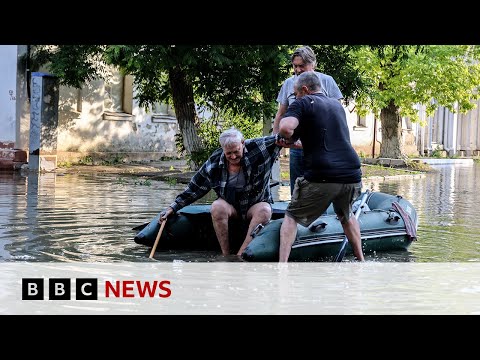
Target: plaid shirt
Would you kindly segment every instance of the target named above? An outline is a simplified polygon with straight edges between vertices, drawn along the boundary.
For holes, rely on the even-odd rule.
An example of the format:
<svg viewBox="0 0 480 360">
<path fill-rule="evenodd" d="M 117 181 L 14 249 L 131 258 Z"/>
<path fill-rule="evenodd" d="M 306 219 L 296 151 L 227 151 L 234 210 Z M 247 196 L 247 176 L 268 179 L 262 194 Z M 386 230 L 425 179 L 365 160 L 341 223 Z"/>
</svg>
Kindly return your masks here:
<svg viewBox="0 0 480 360">
<path fill-rule="evenodd" d="M 279 154 L 281 147 L 275 144 L 276 136 L 267 136 L 265 137 L 245 140 L 243 156 L 241 160 L 242 168 L 245 179 L 245 186 L 236 204 L 231 204 L 240 210 L 242 217 L 245 218 L 247 212 L 250 207 L 259 202 L 264 202 L 273 203 L 273 200 L 270 189 L 270 178 L 272 167 Z M 201 198 L 213 189 L 219 198 L 227 199 L 225 189 L 227 184 L 228 170 L 228 165 L 222 148 L 214 151 L 210 157 L 193 177 L 182 193 L 178 195 L 174 201 L 170 206 L 175 212 Z"/>
</svg>

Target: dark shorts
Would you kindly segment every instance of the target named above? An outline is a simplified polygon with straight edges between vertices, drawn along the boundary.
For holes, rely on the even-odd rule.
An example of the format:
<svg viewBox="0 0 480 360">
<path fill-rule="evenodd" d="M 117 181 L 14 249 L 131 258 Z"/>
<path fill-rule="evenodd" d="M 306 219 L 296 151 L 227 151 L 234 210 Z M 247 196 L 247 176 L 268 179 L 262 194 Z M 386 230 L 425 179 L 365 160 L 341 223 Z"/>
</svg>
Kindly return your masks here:
<svg viewBox="0 0 480 360">
<path fill-rule="evenodd" d="M 301 177 L 296 180 L 294 191 L 289 204 L 286 210 L 286 214 L 294 219 L 303 226 L 307 227 L 315 220 L 324 213 L 330 204 L 333 203 L 333 209 L 343 224 L 349 220 L 352 211 L 351 205 L 361 193 L 362 183 L 340 184 L 342 183 L 318 183 L 310 182 Z"/>
</svg>

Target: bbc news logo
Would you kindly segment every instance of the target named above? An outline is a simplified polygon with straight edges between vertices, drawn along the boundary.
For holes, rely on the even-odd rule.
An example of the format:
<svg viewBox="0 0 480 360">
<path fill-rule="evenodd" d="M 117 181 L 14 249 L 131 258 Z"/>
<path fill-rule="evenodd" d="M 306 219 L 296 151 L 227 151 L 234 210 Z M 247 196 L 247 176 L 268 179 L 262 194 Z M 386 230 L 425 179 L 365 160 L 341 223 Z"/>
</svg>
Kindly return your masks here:
<svg viewBox="0 0 480 360">
<path fill-rule="evenodd" d="M 98 300 L 98 279 L 94 278 L 77 278 L 75 282 L 75 300 Z M 48 280 L 49 300 L 71 300 L 71 289 L 72 287 L 70 278 L 51 278 Z M 22 278 L 22 300 L 44 300 L 44 286 L 45 280 L 42 278 Z"/>
<path fill-rule="evenodd" d="M 171 296 L 170 281 L 166 280 L 158 281 L 120 280 L 114 281 L 105 281 L 103 292 L 105 298 L 133 298 L 137 297 L 142 298 L 148 297 L 153 298 L 167 298 Z M 48 281 L 48 300 L 72 300 L 71 296 L 72 286 L 72 279 L 68 278 L 50 278 Z M 41 278 L 22 278 L 22 300 L 45 300 L 45 279 Z M 75 300 L 98 300 L 98 279 L 94 278 L 75 278 Z"/>
</svg>

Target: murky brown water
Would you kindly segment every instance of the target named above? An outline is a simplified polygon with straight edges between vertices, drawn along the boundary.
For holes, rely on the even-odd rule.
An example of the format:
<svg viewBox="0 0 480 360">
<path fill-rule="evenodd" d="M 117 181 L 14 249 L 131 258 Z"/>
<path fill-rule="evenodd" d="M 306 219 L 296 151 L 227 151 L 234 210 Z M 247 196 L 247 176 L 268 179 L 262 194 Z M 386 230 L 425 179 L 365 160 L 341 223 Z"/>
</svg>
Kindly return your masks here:
<svg viewBox="0 0 480 360">
<path fill-rule="evenodd" d="M 18 173 L 0 173 L 0 261 L 55 262 L 148 262 L 149 248 L 134 243 L 132 227 L 149 221 L 162 209 L 184 188 L 184 184 L 176 184 L 108 174 L 49 174 L 24 176 Z M 435 167 L 438 171 L 419 179 L 409 178 L 381 181 L 369 181 L 363 187 L 396 195 L 400 194 L 414 205 L 419 215 L 418 241 L 412 244 L 408 251 L 372 254 L 366 256 L 366 261 L 398 262 L 480 262 L 480 224 L 477 218 L 480 197 L 477 190 L 480 179 L 480 164 L 469 166 L 450 165 Z M 154 257 L 160 261 L 214 262 L 237 261 L 235 257 L 225 258 L 216 253 L 195 252 L 157 253 Z M 289 200 L 289 187 L 276 187 L 274 193 L 275 200 Z M 207 196 L 199 202 L 207 203 L 211 201 L 211 197 Z"/>
</svg>

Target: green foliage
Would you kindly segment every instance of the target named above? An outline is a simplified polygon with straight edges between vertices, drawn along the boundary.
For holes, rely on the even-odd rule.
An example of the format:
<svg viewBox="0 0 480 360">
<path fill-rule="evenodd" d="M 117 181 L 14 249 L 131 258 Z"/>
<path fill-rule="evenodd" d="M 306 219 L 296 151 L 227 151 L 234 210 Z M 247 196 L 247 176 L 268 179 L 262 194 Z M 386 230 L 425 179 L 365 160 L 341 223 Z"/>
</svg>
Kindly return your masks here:
<svg viewBox="0 0 480 360">
<path fill-rule="evenodd" d="M 78 164 L 81 165 L 93 165 L 93 160 L 92 156 L 88 155 L 86 155 L 78 160 Z"/>
<path fill-rule="evenodd" d="M 69 168 L 73 166 L 73 164 L 69 161 L 62 161 L 64 162 L 58 162 L 57 165 L 59 168 Z"/>
<path fill-rule="evenodd" d="M 434 158 L 441 158 L 442 156 L 442 150 L 438 149 L 434 149 L 436 150 L 433 150 L 430 156 Z"/>
<path fill-rule="evenodd" d="M 151 186 L 151 180 L 147 179 L 139 179 L 141 180 L 136 180 L 134 181 L 134 185 L 149 186 Z"/>
<path fill-rule="evenodd" d="M 316 70 L 332 76 L 338 85 L 344 97 L 344 102 L 347 105 L 362 93 L 368 91 L 366 81 L 356 69 L 354 53 L 361 48 L 359 45 L 311 45 L 317 57 L 317 63 Z"/>
<path fill-rule="evenodd" d="M 189 163 L 203 164 L 213 152 L 220 147 L 219 142 L 219 137 L 222 132 L 232 127 L 232 126 L 241 131 L 245 139 L 260 137 L 262 136 L 262 124 L 258 119 L 254 119 L 238 115 L 234 115 L 232 111 L 227 111 L 220 114 L 215 114 L 210 118 L 200 121 L 198 133 L 202 140 L 203 147 L 202 151 L 197 152 L 190 154 L 185 153 L 181 134 L 176 134 L 176 142 L 177 150 L 183 154 Z"/>
<path fill-rule="evenodd" d="M 280 85 L 285 77 L 283 66 L 288 58 L 286 46 L 264 45 L 224 46 L 215 45 L 196 49 L 198 66 L 196 77 L 192 79 L 198 100 L 202 99 L 199 105 L 212 106 L 214 111 L 229 111 L 233 114 L 254 118 L 261 114 L 272 117 L 276 110 L 275 101 Z"/>
<path fill-rule="evenodd" d="M 101 161 L 101 165 L 110 166 L 111 166 L 122 163 L 123 161 L 122 157 L 118 155 L 116 155 L 107 159 L 105 159 Z"/>
<path fill-rule="evenodd" d="M 170 73 L 174 69 L 180 69 L 187 74 L 187 81 L 193 88 L 197 105 L 208 105 L 215 110 L 230 111 L 234 114 L 254 118 L 261 114 L 267 117 L 273 117 L 276 111 L 276 98 L 281 84 L 292 72 L 290 56 L 297 45 L 201 45 L 194 46 L 182 45 L 60 45 L 58 46 L 35 46 L 30 56 L 36 65 L 48 64 L 49 70 L 60 78 L 61 84 L 78 88 L 97 77 L 105 79 L 110 76 L 111 66 L 117 67 L 125 74 L 133 74 L 137 100 L 142 107 L 148 107 L 158 102 L 173 104 L 172 98 Z M 352 51 L 358 46 L 320 45 L 311 45 L 317 54 L 318 63 L 317 69 L 335 77 L 346 99 L 352 98 L 358 93 L 363 80 L 354 72 Z"/>
<path fill-rule="evenodd" d="M 426 105 L 427 116 L 432 116 L 435 110 L 440 106 L 447 107 L 450 111 L 455 111 L 454 104 L 458 103 L 458 111 L 464 112 L 470 110 L 475 106 L 472 100 L 476 100 L 479 96 L 477 89 L 480 84 L 480 65 L 477 46 L 445 45 L 411 46 L 405 45 L 383 45 L 381 46 L 365 46 L 358 49 L 354 54 L 356 58 L 356 69 L 370 89 L 367 93 L 360 93 L 356 100 L 357 112 L 362 116 L 370 111 L 379 116 L 380 110 L 392 103 L 399 108 L 399 115 L 409 117 L 413 122 L 420 121 L 417 104 Z"/>
<path fill-rule="evenodd" d="M 118 66 L 124 74 L 129 74 L 134 76 L 134 83 L 137 94 L 136 98 L 142 107 L 148 107 L 157 102 L 167 103 L 168 104 L 172 103 L 171 90 L 168 75 L 168 70 L 175 65 L 170 55 L 170 46 L 136 45 L 110 45 L 105 50 L 105 58 L 107 63 L 111 65 Z"/>
<path fill-rule="evenodd" d="M 197 108 L 203 106 L 216 113 L 244 119 L 251 119 L 260 125 L 264 119 L 272 119 L 277 109 L 276 97 L 282 83 L 292 72 L 290 57 L 291 53 L 297 46 L 289 45 L 93 45 L 56 45 L 35 47 L 31 54 L 32 61 L 39 66 L 47 63 L 51 73 L 59 77 L 61 84 L 78 88 L 97 78 L 108 79 L 114 69 L 118 69 L 124 74 L 134 75 L 135 97 L 141 107 L 150 107 L 159 102 L 172 104 L 176 107 L 182 107 L 193 100 Z M 357 95 L 363 79 L 354 72 L 351 52 L 354 46 L 314 46 L 318 57 L 318 69 L 335 77 L 346 99 Z M 205 158 L 213 146 L 204 139 L 207 148 L 199 150 L 197 134 L 189 134 L 186 151 L 193 161 Z M 186 128 L 181 125 L 190 122 L 196 123 L 196 117 L 187 112 L 176 111 L 182 131 Z M 199 129 L 209 135 L 199 137 L 209 138 L 213 136 L 208 129 Z M 242 125 L 246 138 L 249 130 Z"/>
<path fill-rule="evenodd" d="M 106 61 L 105 54 L 106 45 L 63 45 L 59 46 L 53 45 L 37 45 L 31 47 L 31 51 L 30 58 L 32 71 L 38 71 L 42 65 L 46 65 L 49 71 L 59 78 L 60 84 L 77 88 L 81 87 L 83 83 L 91 81 L 97 78 L 107 78 L 110 74 Z"/>
<path fill-rule="evenodd" d="M 290 177 L 290 172 L 288 171 L 282 171 L 281 174 L 281 179 L 284 180 L 288 180 Z"/>
<path fill-rule="evenodd" d="M 177 183 L 177 179 L 173 177 L 169 177 L 166 179 L 168 184 L 170 184 L 168 185 L 172 187 L 175 186 Z"/>
</svg>

